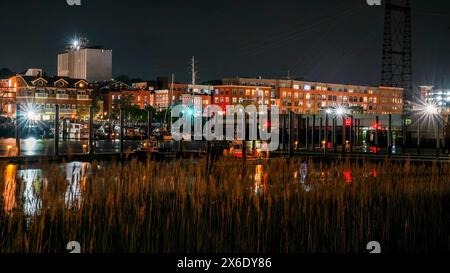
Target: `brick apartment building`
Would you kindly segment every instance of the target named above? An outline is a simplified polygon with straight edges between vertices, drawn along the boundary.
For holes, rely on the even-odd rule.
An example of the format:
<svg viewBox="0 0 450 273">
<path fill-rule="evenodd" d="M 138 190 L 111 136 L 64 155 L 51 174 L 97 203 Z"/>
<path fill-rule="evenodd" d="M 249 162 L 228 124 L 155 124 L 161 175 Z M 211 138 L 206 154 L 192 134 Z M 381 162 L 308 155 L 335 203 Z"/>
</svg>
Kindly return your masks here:
<svg viewBox="0 0 450 273">
<path fill-rule="evenodd" d="M 289 80 L 266 79 L 246 78 L 227 78 L 222 81 L 227 85 L 232 85 L 247 86 L 251 88 L 259 87 L 257 88 L 267 87 L 271 89 L 271 101 L 280 107 L 280 112 L 283 113 L 290 111 L 303 114 L 318 114 L 321 110 L 338 106 L 344 106 L 357 112 L 367 114 L 401 114 L 403 111 L 403 88 L 362 86 L 354 85 L 335 84 Z"/>
<path fill-rule="evenodd" d="M 20 108 L 25 114 L 29 113 L 33 113 L 33 119 L 38 120 L 53 120 L 55 113 L 55 105 L 60 105 L 60 117 L 68 117 L 87 118 L 89 112 L 89 108 L 92 104 L 92 90 L 85 80 L 75 79 L 70 79 L 66 77 L 53 77 L 16 75 L 3 82 L 1 89 L 1 94 L 8 94 L 9 98 L 14 98 L 12 103 L 8 108 L 11 114 L 15 112 L 16 104 L 18 104 Z"/>
</svg>

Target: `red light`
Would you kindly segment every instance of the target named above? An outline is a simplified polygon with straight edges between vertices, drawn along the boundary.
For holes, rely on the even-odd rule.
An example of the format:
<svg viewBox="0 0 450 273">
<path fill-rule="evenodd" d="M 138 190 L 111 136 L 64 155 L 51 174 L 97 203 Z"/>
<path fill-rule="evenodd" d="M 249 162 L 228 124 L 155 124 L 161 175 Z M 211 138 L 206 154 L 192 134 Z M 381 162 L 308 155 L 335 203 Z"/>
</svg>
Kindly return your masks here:
<svg viewBox="0 0 450 273">
<path fill-rule="evenodd" d="M 352 120 L 350 119 L 345 119 L 345 126 L 351 126 L 352 124 Z"/>
<path fill-rule="evenodd" d="M 352 184 L 353 181 L 352 172 L 351 170 L 345 170 L 343 174 L 344 174 L 344 177 L 345 183 L 350 184 Z"/>
</svg>

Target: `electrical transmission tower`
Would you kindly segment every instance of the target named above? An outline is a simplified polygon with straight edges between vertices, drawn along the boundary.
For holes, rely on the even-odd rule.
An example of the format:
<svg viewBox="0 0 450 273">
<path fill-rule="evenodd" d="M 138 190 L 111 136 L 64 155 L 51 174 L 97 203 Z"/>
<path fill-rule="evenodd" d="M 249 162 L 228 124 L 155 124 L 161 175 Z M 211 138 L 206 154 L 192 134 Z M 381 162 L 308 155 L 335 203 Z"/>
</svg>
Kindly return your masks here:
<svg viewBox="0 0 450 273">
<path fill-rule="evenodd" d="M 382 65 L 382 85 L 390 87 L 399 87 L 404 88 L 404 98 L 405 109 L 416 97 L 413 90 L 412 75 L 412 42 L 411 19 L 411 0 L 385 0 L 385 10 L 384 33 Z"/>
</svg>

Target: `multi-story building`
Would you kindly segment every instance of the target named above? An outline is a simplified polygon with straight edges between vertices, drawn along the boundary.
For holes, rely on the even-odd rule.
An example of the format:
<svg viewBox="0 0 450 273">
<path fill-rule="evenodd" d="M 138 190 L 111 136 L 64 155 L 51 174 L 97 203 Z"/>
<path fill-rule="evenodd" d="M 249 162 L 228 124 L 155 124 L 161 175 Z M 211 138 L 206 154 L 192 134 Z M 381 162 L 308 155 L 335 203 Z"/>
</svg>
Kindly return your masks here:
<svg viewBox="0 0 450 273">
<path fill-rule="evenodd" d="M 108 49 L 104 49 L 101 47 L 88 47 L 86 39 L 83 41 L 76 41 L 71 46 L 67 47 L 64 53 L 58 54 L 58 77 L 68 77 L 74 79 L 84 79 L 89 82 L 109 81 L 112 77 L 112 50 Z"/>
<path fill-rule="evenodd" d="M 340 107 L 344 107 L 356 113 L 367 114 L 401 114 L 403 110 L 402 103 L 402 89 L 381 87 L 376 87 L 346 86 L 349 88 L 336 89 L 332 89 L 327 85 L 323 84 L 315 86 L 314 91 L 310 86 L 295 88 L 280 88 L 279 94 L 280 94 L 279 102 L 280 112 L 284 113 L 290 111 L 303 114 L 315 114 L 325 109 Z"/>
<path fill-rule="evenodd" d="M 432 103 L 437 105 L 442 113 L 447 115 L 450 114 L 450 89 L 448 88 L 439 88 L 432 86 L 422 86 L 420 87 L 421 93 L 421 97 L 424 102 Z"/>
<path fill-rule="evenodd" d="M 260 88 L 267 87 L 271 89 L 271 98 L 272 104 L 276 103 L 280 108 L 280 113 L 285 113 L 291 111 L 298 113 L 313 114 L 317 113 L 324 109 L 340 106 L 348 107 L 356 112 L 367 114 L 401 114 L 403 111 L 403 88 L 361 86 L 353 85 L 335 84 L 289 80 L 245 78 L 227 78 L 223 80 L 224 84 L 246 86 L 253 88 L 256 86 Z"/>
<path fill-rule="evenodd" d="M 0 79 L 0 115 L 2 116 L 13 117 L 15 114 L 15 97 L 14 87 L 12 83 L 11 84 L 10 79 Z"/>
<path fill-rule="evenodd" d="M 109 115 L 107 114 L 113 113 L 120 104 L 120 99 L 131 106 L 136 106 L 143 110 L 148 106 L 152 106 L 153 96 L 152 91 L 148 90 L 134 90 L 128 89 L 126 90 L 122 90 L 110 91 L 103 94 L 103 99 L 104 115 Z"/>
<path fill-rule="evenodd" d="M 188 91 L 172 90 L 167 89 L 163 90 L 156 90 L 153 98 L 152 105 L 155 109 L 159 110 L 166 109 L 172 105 L 179 104 L 183 103 L 182 102 L 182 96 L 190 93 Z"/>
<path fill-rule="evenodd" d="M 211 99 L 214 88 L 214 86 L 206 85 L 195 85 L 179 83 L 168 84 L 168 89 L 158 90 L 155 91 L 151 105 L 158 110 L 162 110 L 167 108 L 171 105 L 175 105 L 180 104 L 191 106 L 200 111 L 205 108 L 212 103 L 212 99 Z"/>
<path fill-rule="evenodd" d="M 14 105 L 13 110 L 18 104 L 20 109 L 26 115 L 34 120 L 50 120 L 54 118 L 55 112 L 55 105 L 60 105 L 60 117 L 68 117 L 86 119 L 89 114 L 89 109 L 92 104 L 92 89 L 89 88 L 88 82 L 82 79 L 73 79 L 62 77 L 54 77 L 32 76 L 17 75 L 8 79 L 7 86 L 2 88 L 2 90 L 8 90 L 14 97 Z"/>
<path fill-rule="evenodd" d="M 259 105 L 265 105 L 269 107 L 276 104 L 276 95 L 274 91 L 269 87 L 248 86 L 228 85 L 221 85 L 217 86 L 214 86 L 213 103 L 222 107 L 224 111 L 227 105 L 241 105 L 245 106 L 251 104 L 258 106 Z"/>
</svg>

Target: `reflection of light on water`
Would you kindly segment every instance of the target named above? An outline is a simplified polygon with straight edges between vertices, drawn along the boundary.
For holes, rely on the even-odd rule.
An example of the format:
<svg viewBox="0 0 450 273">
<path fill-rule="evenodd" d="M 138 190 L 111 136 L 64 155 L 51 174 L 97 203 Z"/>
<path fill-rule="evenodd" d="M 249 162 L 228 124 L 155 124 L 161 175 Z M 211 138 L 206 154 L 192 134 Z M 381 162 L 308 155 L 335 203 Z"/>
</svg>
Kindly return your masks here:
<svg viewBox="0 0 450 273">
<path fill-rule="evenodd" d="M 89 167 L 89 163 L 75 162 L 70 162 L 72 163 L 67 163 L 65 167 L 66 175 L 67 189 L 65 195 L 65 202 L 68 207 L 75 207 L 79 208 L 82 198 L 82 190 L 85 188 L 87 179 L 87 171 Z"/>
<path fill-rule="evenodd" d="M 305 192 L 309 192 L 315 187 L 312 185 L 306 184 L 306 179 L 308 175 L 308 164 L 306 163 L 302 163 L 300 166 L 300 170 L 298 174 L 295 171 L 295 178 L 297 178 L 299 174 L 300 178 L 300 183 L 302 187 Z"/>
<path fill-rule="evenodd" d="M 27 170 L 19 170 L 18 175 L 22 182 L 22 195 L 23 209 L 24 213 L 28 216 L 39 215 L 42 207 L 42 202 L 38 195 L 41 189 L 43 183 L 42 176 L 42 170 L 36 169 L 29 169 Z"/>
<path fill-rule="evenodd" d="M 30 137 L 30 138 L 25 139 L 23 143 L 24 144 L 22 148 L 23 150 L 28 151 L 27 155 L 35 155 L 35 148 L 37 141 L 34 137 Z"/>
<path fill-rule="evenodd" d="M 308 167 L 307 163 L 302 163 L 300 167 L 300 175 L 301 183 L 304 184 L 308 173 Z"/>
<path fill-rule="evenodd" d="M 352 172 L 349 168 L 348 170 L 345 170 L 343 174 L 344 174 L 344 177 L 345 183 L 350 184 L 352 184 L 353 181 Z"/>
<path fill-rule="evenodd" d="M 14 209 L 16 206 L 16 176 L 17 166 L 12 164 L 10 164 L 5 168 L 4 181 L 4 185 L 5 185 L 2 197 L 3 197 L 4 203 L 4 209 L 6 213 L 11 213 Z"/>
<path fill-rule="evenodd" d="M 261 193 L 264 189 L 267 183 L 268 174 L 265 171 L 264 173 L 264 169 L 263 165 L 259 164 L 260 165 L 256 165 L 255 173 L 254 177 L 255 183 L 255 193 L 257 194 Z"/>
<path fill-rule="evenodd" d="M 313 185 L 302 184 L 303 189 L 305 192 L 309 192 L 314 188 Z"/>
</svg>

